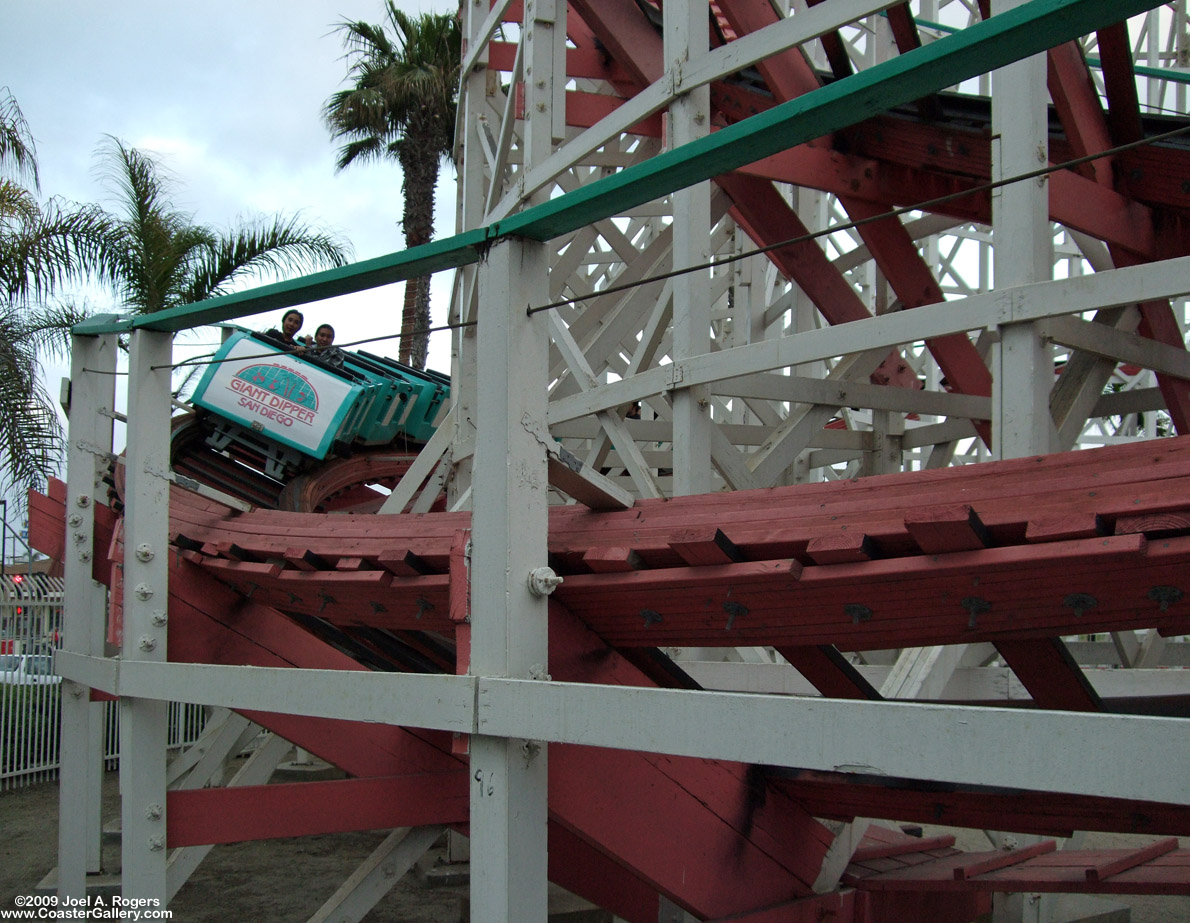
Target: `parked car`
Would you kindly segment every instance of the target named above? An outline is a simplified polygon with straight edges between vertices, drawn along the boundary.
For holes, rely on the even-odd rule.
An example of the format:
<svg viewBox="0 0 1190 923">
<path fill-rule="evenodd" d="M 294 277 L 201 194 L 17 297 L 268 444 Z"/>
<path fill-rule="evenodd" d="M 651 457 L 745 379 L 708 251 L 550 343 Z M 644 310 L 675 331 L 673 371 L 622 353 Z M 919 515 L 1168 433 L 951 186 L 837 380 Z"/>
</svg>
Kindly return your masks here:
<svg viewBox="0 0 1190 923">
<path fill-rule="evenodd" d="M 62 678 L 54 673 L 52 657 L 47 654 L 0 654 L 0 684 L 59 684 Z"/>
</svg>

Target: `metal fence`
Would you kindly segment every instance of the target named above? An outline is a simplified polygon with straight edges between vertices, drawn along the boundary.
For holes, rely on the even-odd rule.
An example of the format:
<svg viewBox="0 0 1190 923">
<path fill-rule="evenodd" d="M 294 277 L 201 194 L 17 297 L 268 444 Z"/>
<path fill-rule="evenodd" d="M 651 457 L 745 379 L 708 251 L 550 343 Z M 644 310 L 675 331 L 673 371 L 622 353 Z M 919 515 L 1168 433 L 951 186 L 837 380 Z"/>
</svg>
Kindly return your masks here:
<svg viewBox="0 0 1190 923">
<path fill-rule="evenodd" d="M 60 678 L 52 674 L 52 653 L 60 641 L 62 597 L 62 579 L 34 572 L 27 564 L 9 564 L 0 578 L 0 791 L 57 778 L 60 756 Z M 199 738 L 205 719 L 205 709 L 200 706 L 171 702 L 169 713 L 169 744 L 172 749 L 186 746 Z M 116 768 L 119 757 L 119 719 L 117 702 L 104 702 L 105 726 L 104 754 L 106 769 Z"/>
</svg>

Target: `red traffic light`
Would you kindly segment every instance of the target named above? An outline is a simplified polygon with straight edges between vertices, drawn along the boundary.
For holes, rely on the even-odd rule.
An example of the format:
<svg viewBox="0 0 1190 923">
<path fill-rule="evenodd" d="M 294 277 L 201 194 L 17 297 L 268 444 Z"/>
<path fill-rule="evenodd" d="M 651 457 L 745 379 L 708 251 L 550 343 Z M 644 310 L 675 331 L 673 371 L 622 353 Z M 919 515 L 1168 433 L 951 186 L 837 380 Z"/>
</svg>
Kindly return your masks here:
<svg viewBox="0 0 1190 923">
<path fill-rule="evenodd" d="M 13 575 L 12 579 L 14 584 L 20 584 L 24 582 L 24 574 L 17 574 Z"/>
</svg>

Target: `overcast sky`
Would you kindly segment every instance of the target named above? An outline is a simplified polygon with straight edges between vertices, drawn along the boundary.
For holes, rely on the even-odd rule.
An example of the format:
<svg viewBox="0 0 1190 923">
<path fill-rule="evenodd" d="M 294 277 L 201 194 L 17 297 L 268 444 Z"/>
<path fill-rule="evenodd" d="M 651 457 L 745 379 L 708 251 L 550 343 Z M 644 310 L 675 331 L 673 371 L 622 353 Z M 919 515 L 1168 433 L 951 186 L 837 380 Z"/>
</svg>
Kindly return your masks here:
<svg viewBox="0 0 1190 923">
<path fill-rule="evenodd" d="M 0 86 L 7 86 L 20 105 L 36 141 L 43 195 L 112 205 L 96 174 L 96 151 L 104 135 L 115 135 L 127 144 L 159 155 L 178 183 L 177 204 L 205 226 L 226 227 L 242 216 L 301 211 L 303 218 L 340 234 L 352 243 L 356 260 L 403 249 L 401 179 L 396 163 L 357 165 L 336 174 L 334 148 L 319 113 L 328 95 L 343 87 L 347 68 L 335 23 L 345 20 L 383 21 L 383 0 L 208 0 L 198 4 L 167 0 L 0 0 Z M 307 333 L 324 318 L 335 324 L 340 342 L 398 329 L 402 287 L 398 285 L 373 293 L 308 306 Z M 439 188 L 436 235 L 454 233 L 454 176 L 448 165 Z M 435 277 L 433 312 L 435 323 L 445 319 L 450 281 L 448 272 Z M 405 11 L 454 11 L 453 0 L 401 0 Z M 449 370 L 448 334 L 433 336 L 431 366 Z M 276 313 L 244 321 L 255 328 L 274 325 Z M 370 348 L 396 355 L 396 341 Z"/>
</svg>

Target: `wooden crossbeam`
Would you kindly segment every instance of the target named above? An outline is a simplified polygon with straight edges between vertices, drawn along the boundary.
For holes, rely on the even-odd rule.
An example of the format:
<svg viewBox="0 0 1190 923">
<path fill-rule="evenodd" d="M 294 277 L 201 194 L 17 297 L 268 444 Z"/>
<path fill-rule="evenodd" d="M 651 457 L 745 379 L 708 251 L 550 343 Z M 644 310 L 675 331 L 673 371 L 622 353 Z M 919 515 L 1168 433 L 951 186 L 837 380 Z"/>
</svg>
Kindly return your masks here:
<svg viewBox="0 0 1190 923">
<path fill-rule="evenodd" d="M 259 840 L 284 837 L 433 824 L 464 824 L 468 818 L 468 774 L 464 767 L 442 771 L 371 778 L 180 790 L 167 792 L 167 848 Z"/>
<path fill-rule="evenodd" d="M 1085 873 L 1087 880 L 1097 882 L 1102 881 L 1134 868 L 1177 849 L 1180 841 L 1174 837 L 1169 837 L 1113 859 L 1108 859 L 1087 867 Z"/>
<path fill-rule="evenodd" d="M 995 641 L 997 649 L 1028 691 L 1037 705 L 1042 708 L 1097 712 L 1105 710 L 1102 701 L 1059 637 L 1052 637 L 1026 641 L 1003 639 Z"/>
<path fill-rule="evenodd" d="M 852 856 L 852 861 L 856 863 L 868 862 L 873 860 L 930 851 L 954 846 L 956 841 L 953 835 L 945 834 L 926 838 L 912 837 L 907 836 L 898 838 L 891 842 L 882 842 L 863 845 L 856 849 Z"/>
<path fill-rule="evenodd" d="M 976 861 L 957 866 L 953 870 L 954 879 L 960 881 L 968 880 L 984 874 L 1024 862 L 1028 859 L 1054 851 L 1057 844 L 1052 840 L 1046 840 L 1040 843 L 1018 849 L 1003 851 Z"/>
<path fill-rule="evenodd" d="M 883 697 L 853 665 L 833 645 L 781 645 L 776 650 L 796 669 L 811 682 L 824 697 L 879 700 Z"/>
</svg>

